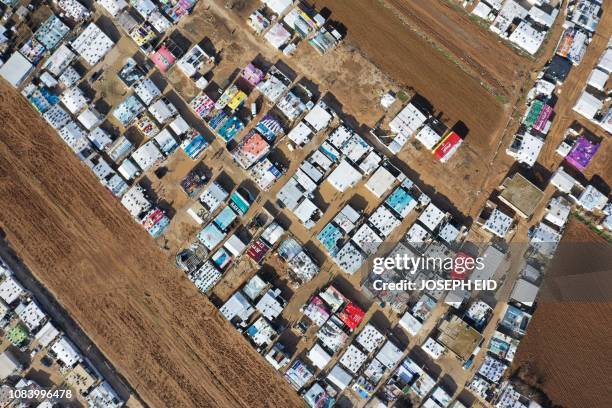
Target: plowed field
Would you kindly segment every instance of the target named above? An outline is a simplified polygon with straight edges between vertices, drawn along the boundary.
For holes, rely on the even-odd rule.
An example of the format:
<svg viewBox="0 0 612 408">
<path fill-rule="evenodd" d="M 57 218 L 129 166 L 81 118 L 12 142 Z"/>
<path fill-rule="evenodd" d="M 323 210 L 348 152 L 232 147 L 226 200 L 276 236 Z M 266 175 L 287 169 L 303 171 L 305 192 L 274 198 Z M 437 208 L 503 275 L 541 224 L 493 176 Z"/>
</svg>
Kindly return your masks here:
<svg viewBox="0 0 612 408">
<path fill-rule="evenodd" d="M 527 330 L 527 334 L 520 344 L 515 365 L 527 365 L 543 390 L 554 403 L 567 408 L 608 408 L 612 399 L 612 391 L 609 382 L 612 377 L 612 364 L 610 360 L 610 350 L 612 350 L 612 304 L 609 300 L 610 264 L 605 265 L 604 253 L 610 254 L 610 248 L 605 252 L 601 252 L 606 243 L 584 225 L 574 219 L 570 222 L 560 248 L 569 251 L 574 245 L 581 254 L 591 252 L 599 259 L 581 261 L 582 268 L 574 268 L 574 276 L 569 275 L 569 268 L 563 266 L 553 267 L 543 289 L 543 297 Z M 580 296 L 576 301 L 561 300 L 553 301 L 551 293 L 545 293 L 552 280 L 557 280 L 556 285 L 565 291 L 566 296 Z M 607 292 L 603 298 L 589 299 L 589 293 L 580 293 L 587 289 L 591 292 L 600 290 L 604 287 Z M 595 243 L 595 247 L 585 246 L 590 244 Z M 565 263 L 576 262 L 568 259 Z"/>
</svg>

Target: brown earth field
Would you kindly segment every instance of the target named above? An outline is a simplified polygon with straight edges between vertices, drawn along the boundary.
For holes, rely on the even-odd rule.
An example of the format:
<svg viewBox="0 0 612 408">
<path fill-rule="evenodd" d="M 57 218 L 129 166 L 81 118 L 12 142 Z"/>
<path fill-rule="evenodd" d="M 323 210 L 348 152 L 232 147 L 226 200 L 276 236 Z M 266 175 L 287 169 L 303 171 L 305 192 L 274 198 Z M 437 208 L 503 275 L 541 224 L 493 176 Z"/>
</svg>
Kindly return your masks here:
<svg viewBox="0 0 612 408">
<path fill-rule="evenodd" d="M 24 99 L 2 82 L 0 86 L 0 199 L 0 227 L 6 233 L 8 242 L 40 281 L 51 291 L 148 405 L 156 407 L 207 407 L 302 406 L 300 398 L 247 342 L 170 262 L 154 242 L 86 168 Z"/>
<path fill-rule="evenodd" d="M 467 141 L 475 144 L 486 145 L 492 144 L 500 128 L 504 126 L 504 109 L 492 94 L 486 90 L 479 80 L 467 74 L 453 61 L 435 49 L 406 23 L 398 17 L 395 10 L 387 7 L 379 0 L 362 0 L 357 2 L 349 0 L 323 0 L 316 3 L 318 7 L 328 7 L 331 11 L 331 18 L 340 22 L 347 28 L 347 41 L 362 51 L 369 60 L 400 83 L 410 87 L 429 101 L 437 112 L 452 125 L 461 120 L 468 127 Z"/>
<path fill-rule="evenodd" d="M 612 374 L 612 361 L 609 354 L 612 349 L 612 302 L 610 298 L 610 245 L 583 224 L 572 217 L 561 243 L 559 260 L 555 260 L 544 283 L 542 297 L 515 359 L 514 368 L 522 367 L 530 373 L 528 381 L 534 383 L 545 392 L 554 404 L 569 408 L 608 408 L 612 399 L 612 388 L 608 385 Z M 575 300 L 561 300 L 546 291 L 565 288 L 565 299 L 574 296 Z M 579 253 L 592 255 L 578 259 L 568 253 L 572 247 Z M 608 292 L 601 298 L 591 290 Z M 580 268 L 573 268 L 566 265 L 579 262 Z M 580 293 L 591 286 L 590 300 L 589 293 Z M 568 275 L 569 269 L 573 269 L 574 276 Z M 568 292 L 568 286 L 576 288 Z"/>
<path fill-rule="evenodd" d="M 470 20 L 466 13 L 456 5 L 444 0 L 382 0 L 386 5 L 396 10 L 397 15 L 427 38 L 439 44 L 485 81 L 499 94 L 510 95 L 516 91 L 517 79 L 524 77 L 528 74 L 531 62 L 528 58 L 520 55 L 509 46 L 504 44 L 496 34 Z"/>
</svg>

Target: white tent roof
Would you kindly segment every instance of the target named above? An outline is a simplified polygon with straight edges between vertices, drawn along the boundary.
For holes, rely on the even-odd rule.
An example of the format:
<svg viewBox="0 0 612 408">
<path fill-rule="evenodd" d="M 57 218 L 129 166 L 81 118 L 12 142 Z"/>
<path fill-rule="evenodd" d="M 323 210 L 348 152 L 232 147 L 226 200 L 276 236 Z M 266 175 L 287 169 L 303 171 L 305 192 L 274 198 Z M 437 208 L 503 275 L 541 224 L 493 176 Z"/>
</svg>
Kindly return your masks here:
<svg viewBox="0 0 612 408">
<path fill-rule="evenodd" d="M 361 253 L 355 244 L 350 241 L 348 241 L 333 258 L 335 263 L 339 265 L 343 270 L 349 274 L 353 274 L 358 271 L 365 261 L 366 257 Z"/>
<path fill-rule="evenodd" d="M 346 191 L 349 188 L 354 186 L 361 180 L 362 176 L 360 172 L 356 169 L 347 161 L 343 159 L 334 171 L 328 176 L 327 181 L 338 190 L 342 192 Z"/>
<path fill-rule="evenodd" d="M 378 235 L 371 227 L 366 224 L 362 224 L 361 226 L 353 236 L 352 241 L 365 253 L 369 255 L 373 255 L 377 250 L 383 240 Z"/>
<path fill-rule="evenodd" d="M 414 223 L 410 228 L 406 234 L 406 241 L 413 246 L 418 246 L 429 239 L 431 237 L 427 230 L 418 223 Z"/>
<path fill-rule="evenodd" d="M 14 277 L 10 276 L 6 276 L 5 280 L 0 284 L 0 298 L 8 305 L 9 305 L 19 298 L 25 291 L 21 285 Z"/>
<path fill-rule="evenodd" d="M 374 351 L 377 347 L 381 345 L 385 339 L 384 335 L 372 325 L 369 322 L 356 338 L 356 343 L 362 346 L 365 351 L 369 352 Z"/>
<path fill-rule="evenodd" d="M 280 225 L 273 221 L 270 225 L 268 225 L 261 235 L 261 238 L 265 239 L 269 243 L 273 245 L 278 241 L 285 231 Z"/>
<path fill-rule="evenodd" d="M 264 36 L 265 39 L 276 48 L 280 48 L 291 38 L 291 34 L 281 23 L 277 23 L 272 26 Z"/>
<path fill-rule="evenodd" d="M 309 127 L 305 122 L 301 121 L 287 134 L 288 138 L 299 146 L 306 144 L 312 137 L 312 131 Z"/>
<path fill-rule="evenodd" d="M 382 364 L 388 368 L 393 368 L 400 360 L 404 352 L 398 348 L 398 347 L 388 340 L 378 353 L 375 359 L 379 360 Z"/>
<path fill-rule="evenodd" d="M 87 100 L 84 94 L 77 86 L 71 88 L 66 90 L 61 94 L 60 98 L 65 106 L 72 114 L 76 114 L 87 106 Z"/>
<path fill-rule="evenodd" d="M 204 206 L 208 208 L 209 212 L 214 210 L 229 196 L 228 192 L 223 189 L 217 182 L 213 182 L 200 196 L 200 200 Z"/>
<path fill-rule="evenodd" d="M 61 84 L 65 87 L 70 87 L 74 85 L 81 79 L 81 75 L 77 72 L 75 68 L 69 65 L 63 72 L 58 79 Z"/>
<path fill-rule="evenodd" d="M 379 198 L 383 196 L 393 185 L 396 179 L 384 166 L 380 166 L 372 175 L 369 179 L 366 184 L 367 189 L 372 192 L 375 196 Z"/>
<path fill-rule="evenodd" d="M 425 125 L 417 134 L 415 138 L 423 144 L 428 150 L 432 150 L 435 146 L 441 139 L 441 136 L 436 132 L 429 126 Z"/>
<path fill-rule="evenodd" d="M 296 217 L 303 223 L 305 227 L 309 229 L 313 227 L 315 223 L 312 218 L 315 215 L 321 211 L 309 198 L 305 198 L 293 211 Z"/>
<path fill-rule="evenodd" d="M 535 248 L 539 253 L 547 257 L 549 257 L 553 255 L 562 236 L 557 231 L 548 225 L 541 222 L 535 228 L 531 237 L 530 242 L 531 247 Z"/>
<path fill-rule="evenodd" d="M 148 105 L 161 95 L 161 91 L 150 78 L 145 77 L 137 81 L 133 86 L 134 90 L 136 94 L 142 101 L 146 105 Z"/>
<path fill-rule="evenodd" d="M 302 250 L 294 257 L 289 261 L 289 265 L 291 269 L 301 280 L 305 282 L 309 281 L 319 272 L 319 268 L 310 257 L 307 253 Z"/>
<path fill-rule="evenodd" d="M 53 75 L 58 76 L 67 68 L 70 63 L 76 56 L 68 47 L 66 44 L 62 44 L 45 62 L 43 67 Z"/>
<path fill-rule="evenodd" d="M 128 6 L 127 2 L 124 0 L 97 0 L 97 4 L 98 3 L 108 11 L 111 15 L 115 17 L 124 9 Z"/>
<path fill-rule="evenodd" d="M 403 134 L 406 138 L 411 136 L 425 121 L 427 117 L 413 104 L 409 102 L 389 124 L 390 129 L 394 132 L 399 134 Z"/>
<path fill-rule="evenodd" d="M 562 166 L 557 169 L 550 181 L 553 185 L 561 191 L 567 193 L 569 193 L 571 190 L 578 182 L 566 172 L 564 170 Z"/>
<path fill-rule="evenodd" d="M 580 97 L 574 106 L 573 110 L 587 118 L 592 119 L 599 110 L 603 107 L 603 103 L 598 99 L 594 96 L 590 94 L 585 90 Z"/>
<path fill-rule="evenodd" d="M 169 126 L 173 130 L 175 134 L 179 136 L 187 132 L 190 128 L 190 127 L 183 117 L 179 115 L 178 117 L 171 122 Z"/>
<path fill-rule="evenodd" d="M 525 164 L 532 167 L 535 163 L 544 144 L 544 141 L 539 137 L 527 133 L 523 135 L 523 139 L 517 154 L 517 161 Z"/>
<path fill-rule="evenodd" d="M 90 131 L 100 124 L 102 120 L 102 118 L 100 114 L 92 108 L 87 108 L 78 116 L 78 120 L 86 129 Z"/>
<path fill-rule="evenodd" d="M 558 14 L 558 8 L 552 8 L 550 14 L 544 10 L 534 5 L 529 11 L 529 15 L 533 21 L 541 24 L 547 27 L 551 27 L 553 24 L 555 19 Z"/>
<path fill-rule="evenodd" d="M 600 210 L 604 207 L 607 202 L 607 196 L 599 191 L 593 185 L 588 185 L 584 190 L 580 196 L 578 200 L 578 205 L 582 206 L 586 210 L 591 212 L 595 210 Z"/>
<path fill-rule="evenodd" d="M 561 196 L 552 199 L 550 202 L 548 211 L 545 217 L 546 220 L 557 226 L 561 228 L 565 225 L 569 216 L 571 209 L 571 204 L 568 200 Z"/>
<path fill-rule="evenodd" d="M 14 87 L 18 87 L 34 68 L 32 64 L 22 55 L 16 51 L 11 56 L 0 68 L 0 76 L 2 77 Z"/>
<path fill-rule="evenodd" d="M 93 407 L 98 408 L 98 407 L 111 408 L 119 408 L 125 404 L 121 400 L 117 394 L 105 380 L 92 390 L 89 393 L 86 398 L 89 407 Z"/>
<path fill-rule="evenodd" d="M 304 121 L 308 123 L 314 130 L 318 132 L 326 128 L 330 124 L 332 119 L 332 115 L 327 111 L 327 105 L 323 101 L 319 101 L 308 114 L 304 117 Z"/>
<path fill-rule="evenodd" d="M 356 374 L 361 367 L 367 359 L 367 354 L 364 353 L 351 343 L 347 349 L 340 359 L 339 362 L 351 372 Z"/>
<path fill-rule="evenodd" d="M 597 67 L 606 72 L 609 74 L 612 74 L 612 48 L 609 48 L 605 50 L 605 51 L 602 55 L 597 66 Z"/>
<path fill-rule="evenodd" d="M 95 24 L 93 23 L 86 27 L 76 39 L 72 41 L 72 47 L 88 64 L 93 66 L 99 62 L 114 45 L 113 41 Z"/>
<path fill-rule="evenodd" d="M 30 303 L 23 307 L 17 308 L 17 314 L 23 323 L 27 326 L 30 331 L 37 329 L 46 317 L 46 315 L 35 302 L 31 301 Z"/>
<path fill-rule="evenodd" d="M 45 71 L 40 75 L 40 79 L 42 83 L 48 87 L 52 88 L 58 85 L 58 82 L 49 72 Z"/>
<path fill-rule="evenodd" d="M 227 240 L 224 244 L 223 247 L 226 249 L 235 256 L 239 256 L 246 249 L 246 245 L 234 234 L 232 234 Z"/>
<path fill-rule="evenodd" d="M 158 122 L 162 124 L 165 123 L 173 117 L 178 113 L 175 107 L 171 103 L 167 102 L 161 99 L 154 103 L 148 108 L 149 112 L 153 115 Z"/>
<path fill-rule="evenodd" d="M 537 30 L 529 23 L 525 21 L 522 21 L 509 37 L 509 40 L 532 55 L 536 53 L 545 38 L 546 32 Z"/>
<path fill-rule="evenodd" d="M 128 181 L 134 178 L 140 171 L 138 167 L 130 158 L 126 158 L 118 168 L 118 172 Z"/>
<path fill-rule="evenodd" d="M 415 336 L 417 335 L 419 331 L 422 327 L 422 323 L 414 317 L 411 313 L 407 311 L 403 316 L 399 322 L 399 325 L 407 331 L 410 335 Z"/>
<path fill-rule="evenodd" d="M 359 168 L 365 175 L 369 174 L 373 171 L 378 168 L 379 165 L 382 160 L 382 156 L 374 150 L 372 150 L 359 164 Z"/>
<path fill-rule="evenodd" d="M 343 369 L 337 364 L 330 372 L 327 377 L 328 380 L 335 385 L 341 390 L 344 390 L 349 385 L 353 378 L 352 376 Z"/>
<path fill-rule="evenodd" d="M 284 307 L 279 297 L 280 293 L 279 289 L 274 290 L 270 289 L 265 293 L 255 306 L 262 314 L 264 316 L 271 321 L 277 318 L 282 312 Z"/>
<path fill-rule="evenodd" d="M 386 238 L 391 234 L 393 230 L 401 224 L 401 221 L 395 217 L 389 209 L 383 205 L 380 205 L 371 215 L 368 219 L 369 223 Z"/>
<path fill-rule="evenodd" d="M 110 144 L 113 141 L 109 134 L 106 131 L 99 127 L 97 127 L 88 134 L 88 138 L 92 143 L 96 147 L 100 150 L 104 150 L 106 146 Z"/>
<path fill-rule="evenodd" d="M 252 314 L 254 313 L 254 309 L 248 300 L 244 296 L 239 290 L 220 308 L 220 312 L 227 318 L 225 319 L 232 320 L 236 316 L 240 317 L 241 321 L 247 321 Z"/>
<path fill-rule="evenodd" d="M 435 360 L 442 356 L 446 348 L 440 344 L 430 337 L 428 337 L 421 347 L 423 350 Z"/>
<path fill-rule="evenodd" d="M 292 4 L 294 2 L 291 0 L 263 0 L 267 7 L 269 8 L 275 13 L 279 15 L 283 14 Z"/>
<path fill-rule="evenodd" d="M 10 353 L 11 352 L 7 350 L 0 354 L 0 381 L 4 381 L 8 377 L 14 374 L 20 367 L 18 360 Z"/>
<path fill-rule="evenodd" d="M 588 80 L 588 85 L 589 85 L 601 91 L 605 91 L 605 86 L 607 82 L 609 77 L 608 73 L 596 68 L 591 73 Z"/>
<path fill-rule="evenodd" d="M 164 157 L 155 144 L 152 140 L 150 140 L 139 148 L 132 154 L 132 158 L 144 172 L 149 169 L 155 164 L 163 159 Z"/>
<path fill-rule="evenodd" d="M 532 306 L 535 300 L 539 290 L 537 286 L 523 279 L 519 279 L 516 283 L 511 294 L 510 298 L 519 302 L 527 306 Z"/>
<path fill-rule="evenodd" d="M 62 362 L 66 367 L 73 367 L 77 362 L 81 360 L 81 356 L 72 343 L 65 337 L 63 337 L 55 343 L 54 343 L 51 349 L 56 355 L 58 360 Z"/>
<path fill-rule="evenodd" d="M 484 229 L 488 231 L 501 238 L 504 238 L 508 232 L 512 224 L 513 220 L 512 218 L 496 208 L 494 209 L 489 217 L 483 226 Z"/>
<path fill-rule="evenodd" d="M 484 266 L 482 269 L 475 269 L 469 279 L 473 281 L 490 279 L 495 273 L 502 263 L 504 259 L 505 255 L 497 249 L 491 245 L 483 252 L 482 259 Z"/>
<path fill-rule="evenodd" d="M 129 212 L 133 217 L 137 216 L 141 213 L 151 208 L 151 204 L 146 197 L 144 189 L 137 185 L 130 189 L 125 193 L 121 199 L 121 203 Z"/>
<path fill-rule="evenodd" d="M 421 214 L 418 219 L 425 226 L 431 231 L 434 231 L 446 216 L 446 214 L 436 206 L 432 202 Z"/>
<path fill-rule="evenodd" d="M 254 275 L 245 285 L 242 289 L 242 292 L 250 299 L 254 301 L 258 298 L 261 293 L 268 285 L 259 275 Z"/>
<path fill-rule="evenodd" d="M 308 359 L 312 362 L 315 367 L 322 369 L 328 364 L 332 357 L 322 348 L 317 342 L 308 353 Z"/>
<path fill-rule="evenodd" d="M 55 129 L 58 130 L 64 126 L 70 121 L 71 117 L 69 113 L 58 104 L 51 107 L 48 111 L 43 114 L 43 118 Z"/>
<path fill-rule="evenodd" d="M 51 322 L 47 322 L 35 335 L 35 338 L 41 346 L 46 347 L 52 342 L 56 339 L 59 334 L 59 332 Z"/>
<path fill-rule="evenodd" d="M 490 13 L 492 9 L 491 7 L 486 4 L 482 1 L 480 1 L 477 5 L 472 11 L 472 15 L 473 14 L 481 18 L 486 19 Z"/>
<path fill-rule="evenodd" d="M 213 287 L 220 279 L 222 275 L 214 266 L 211 261 L 206 261 L 198 270 L 193 273 L 189 275 L 190 279 L 200 291 L 200 292 L 205 293 Z"/>
</svg>

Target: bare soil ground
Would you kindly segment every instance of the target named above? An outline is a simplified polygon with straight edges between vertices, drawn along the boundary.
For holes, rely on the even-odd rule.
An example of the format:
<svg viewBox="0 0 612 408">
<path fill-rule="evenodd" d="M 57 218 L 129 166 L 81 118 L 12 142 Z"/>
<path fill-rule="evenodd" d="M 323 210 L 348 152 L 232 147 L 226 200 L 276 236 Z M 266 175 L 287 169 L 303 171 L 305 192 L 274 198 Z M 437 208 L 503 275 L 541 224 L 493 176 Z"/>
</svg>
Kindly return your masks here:
<svg viewBox="0 0 612 408">
<path fill-rule="evenodd" d="M 517 89 L 517 80 L 526 75 L 529 71 L 531 63 L 530 59 L 521 55 L 509 46 L 505 46 L 500 38 L 490 31 L 471 21 L 464 11 L 444 0 L 385 0 L 381 2 L 396 10 L 399 16 L 408 24 L 421 32 L 423 36 L 436 42 L 448 50 L 454 57 L 480 77 L 499 95 L 510 95 L 515 93 Z"/>
<path fill-rule="evenodd" d="M 527 380 L 542 389 L 555 404 L 570 408 L 593 407 L 608 407 L 612 397 L 609 381 L 612 376 L 612 364 L 609 358 L 609 352 L 612 348 L 612 335 L 610 331 L 612 324 L 612 303 L 608 301 L 580 302 L 560 301 L 543 301 L 539 304 L 527 331 L 526 337 L 521 341 L 514 367 L 527 367 L 530 374 Z M 605 243 L 602 238 L 575 219 L 571 219 L 561 244 Z M 551 268 L 549 279 L 554 279 L 563 274 L 565 268 Z M 582 267 L 574 273 L 587 274 L 600 271 L 599 268 Z"/>
<path fill-rule="evenodd" d="M 377 0 L 368 0 L 357 2 L 346 0 L 326 0 L 317 3 L 318 6 L 327 6 L 332 12 L 332 18 L 339 21 L 347 27 L 347 41 L 362 51 L 367 58 L 397 81 L 412 88 L 429 101 L 442 116 L 452 122 L 463 121 L 469 129 L 468 139 L 481 140 L 486 144 L 491 141 L 502 123 L 504 109 L 478 80 L 468 75 L 453 61 L 445 57 L 442 52 L 438 52 L 426 41 L 399 18 L 394 10 L 386 7 Z"/>
<path fill-rule="evenodd" d="M 223 406 L 301 406 L 300 398 L 247 343 L 179 271 L 175 269 L 142 228 L 131 220 L 118 201 L 111 196 L 75 157 L 56 134 L 19 95 L 3 82 L 0 86 L 0 121 L 4 124 L 0 137 L 0 227 L 6 232 L 8 241 L 40 280 L 49 288 L 146 402 L 152 406 L 194 407 Z"/>
</svg>

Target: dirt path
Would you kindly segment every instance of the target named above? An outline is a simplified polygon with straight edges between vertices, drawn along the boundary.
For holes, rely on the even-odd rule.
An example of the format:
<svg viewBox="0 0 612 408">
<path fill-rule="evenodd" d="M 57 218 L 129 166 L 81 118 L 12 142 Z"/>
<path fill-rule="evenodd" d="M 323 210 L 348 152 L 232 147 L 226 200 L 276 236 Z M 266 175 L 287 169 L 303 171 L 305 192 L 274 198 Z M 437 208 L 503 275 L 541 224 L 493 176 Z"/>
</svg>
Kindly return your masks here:
<svg viewBox="0 0 612 408">
<path fill-rule="evenodd" d="M 0 207 L 4 209 L 0 217 L 0 226 L 7 234 L 7 240 L 36 276 L 60 302 L 149 406 L 197 407 L 220 406 L 301 406 L 301 400 L 286 383 L 247 343 L 181 273 L 170 265 L 164 255 L 141 227 L 131 220 L 118 201 L 111 196 L 28 104 L 25 100 L 3 82 L 0 87 L 0 121 L 5 124 L 0 134 Z M 32 136 L 31 128 L 39 130 Z"/>
</svg>

